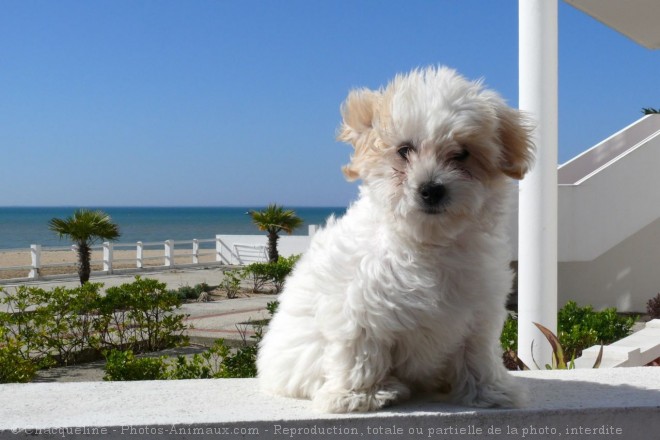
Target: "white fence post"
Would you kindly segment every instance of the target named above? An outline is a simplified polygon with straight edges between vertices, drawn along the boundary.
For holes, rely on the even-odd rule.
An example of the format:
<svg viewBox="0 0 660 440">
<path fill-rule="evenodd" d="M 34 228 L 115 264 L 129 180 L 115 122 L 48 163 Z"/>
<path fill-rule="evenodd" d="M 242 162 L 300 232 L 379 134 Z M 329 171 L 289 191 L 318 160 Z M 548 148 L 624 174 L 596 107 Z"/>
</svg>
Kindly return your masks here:
<svg viewBox="0 0 660 440">
<path fill-rule="evenodd" d="M 31 265 L 32 267 L 29 273 L 29 277 L 34 279 L 38 278 L 40 274 L 41 264 L 41 245 L 34 244 L 30 246 L 31 256 Z"/>
<path fill-rule="evenodd" d="M 197 239 L 193 239 L 192 244 L 192 263 L 194 264 L 198 264 L 199 262 L 199 240 Z"/>
<path fill-rule="evenodd" d="M 136 245 L 136 267 L 139 268 L 143 268 L 143 256 L 144 246 L 142 241 L 138 241 Z"/>
<path fill-rule="evenodd" d="M 308 235 L 311 237 L 313 237 L 315 234 L 318 228 L 318 225 L 309 225 L 308 228 Z"/>
<path fill-rule="evenodd" d="M 112 243 L 108 242 L 103 242 L 103 271 L 108 274 L 112 274 L 113 268 L 113 247 Z"/>
<path fill-rule="evenodd" d="M 164 242 L 165 258 L 165 266 L 169 267 L 173 267 L 174 265 L 174 241 L 172 240 L 167 240 Z"/>
</svg>

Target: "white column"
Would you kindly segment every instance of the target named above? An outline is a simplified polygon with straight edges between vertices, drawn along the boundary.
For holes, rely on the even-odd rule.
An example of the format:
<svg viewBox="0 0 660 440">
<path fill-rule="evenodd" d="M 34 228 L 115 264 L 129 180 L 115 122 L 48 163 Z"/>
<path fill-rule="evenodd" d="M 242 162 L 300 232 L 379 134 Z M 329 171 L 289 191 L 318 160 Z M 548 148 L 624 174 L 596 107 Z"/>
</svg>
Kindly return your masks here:
<svg viewBox="0 0 660 440">
<path fill-rule="evenodd" d="M 308 235 L 311 237 L 313 237 L 316 233 L 318 229 L 318 225 L 309 225 L 308 228 Z"/>
<path fill-rule="evenodd" d="M 136 245 L 136 267 L 139 268 L 143 268 L 143 257 L 144 247 L 143 243 L 144 242 L 138 241 Z"/>
<path fill-rule="evenodd" d="M 541 368 L 551 362 L 551 348 L 543 336 L 532 323 L 538 322 L 556 333 L 557 323 L 557 166 L 558 58 L 558 9 L 557 0 L 519 0 L 519 107 L 530 114 L 538 124 L 533 138 L 537 149 L 535 166 L 520 184 L 518 296 L 519 324 L 518 355 L 530 368 L 534 368 L 532 357 Z M 533 354 L 531 350 L 532 340 L 534 344 Z"/>
<path fill-rule="evenodd" d="M 108 242 L 103 242 L 103 271 L 109 274 L 111 274 L 113 270 L 113 247 L 112 243 Z"/>
<path fill-rule="evenodd" d="M 199 262 L 199 240 L 197 239 L 193 239 L 192 246 L 192 263 L 194 264 L 198 264 Z"/>
<path fill-rule="evenodd" d="M 30 246 L 31 258 L 31 269 L 28 276 L 34 279 L 38 278 L 40 274 L 41 264 L 41 245 L 34 244 Z"/>
<path fill-rule="evenodd" d="M 173 240 L 167 240 L 164 242 L 165 260 L 165 266 L 172 267 L 174 266 L 174 244 Z"/>
</svg>

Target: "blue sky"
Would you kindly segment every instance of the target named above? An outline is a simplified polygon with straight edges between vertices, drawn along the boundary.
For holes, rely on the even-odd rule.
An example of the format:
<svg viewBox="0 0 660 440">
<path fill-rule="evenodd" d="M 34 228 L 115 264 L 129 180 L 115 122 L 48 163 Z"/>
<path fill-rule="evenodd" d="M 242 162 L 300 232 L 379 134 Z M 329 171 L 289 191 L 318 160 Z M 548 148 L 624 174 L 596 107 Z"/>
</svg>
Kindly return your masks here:
<svg viewBox="0 0 660 440">
<path fill-rule="evenodd" d="M 357 184 L 345 182 L 339 168 L 347 162 L 351 148 L 333 140 L 340 120 L 339 107 L 350 88 L 383 86 L 396 73 L 431 64 L 446 64 L 470 78 L 484 78 L 487 85 L 501 93 L 513 107 L 518 105 L 518 2 L 514 0 L 389 0 L 175 1 L 118 0 L 68 1 L 2 0 L 0 18 L 0 206 L 62 205 L 179 206 L 249 206 L 275 202 L 291 206 L 344 206 L 355 197 Z M 646 49 L 560 1 L 559 82 L 559 163 L 565 161 L 641 117 L 641 107 L 660 107 L 660 52 Z"/>
</svg>

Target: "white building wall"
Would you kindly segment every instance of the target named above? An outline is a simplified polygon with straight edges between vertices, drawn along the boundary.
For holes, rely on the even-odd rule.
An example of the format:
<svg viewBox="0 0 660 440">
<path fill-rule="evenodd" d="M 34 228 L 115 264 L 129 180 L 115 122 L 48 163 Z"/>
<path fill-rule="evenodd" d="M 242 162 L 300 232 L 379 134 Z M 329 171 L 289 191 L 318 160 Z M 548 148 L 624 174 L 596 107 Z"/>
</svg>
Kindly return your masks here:
<svg viewBox="0 0 660 440">
<path fill-rule="evenodd" d="M 558 300 L 560 308 L 571 299 L 582 305 L 592 304 L 596 309 L 615 307 L 620 311 L 646 312 L 646 302 L 660 292 L 660 218 L 601 255 L 592 261 L 574 262 L 560 262 L 558 270 Z"/>
<path fill-rule="evenodd" d="M 600 169 L 572 185 L 559 185 L 559 261 L 591 261 L 648 225 L 660 217 L 660 173 L 657 168 L 660 163 L 660 129 L 655 135 L 629 150 Z"/>
<path fill-rule="evenodd" d="M 558 206 L 558 302 L 559 308 L 571 299 L 582 305 L 590 304 L 597 308 L 616 307 L 621 311 L 646 312 L 646 302 L 660 291 L 660 171 L 660 115 L 650 115 L 644 117 L 559 167 Z M 518 241 L 517 198 L 513 197 L 509 230 L 513 259 L 517 260 Z"/>
<path fill-rule="evenodd" d="M 239 264 L 238 258 L 234 250 L 234 245 L 263 246 L 267 246 L 267 237 L 264 233 L 263 235 L 219 235 L 215 237 L 220 240 L 220 252 L 221 260 L 227 264 Z M 294 236 L 282 235 L 278 242 L 278 251 L 281 256 L 288 257 L 292 255 L 301 254 L 305 252 L 309 246 L 311 240 L 311 236 Z"/>
</svg>

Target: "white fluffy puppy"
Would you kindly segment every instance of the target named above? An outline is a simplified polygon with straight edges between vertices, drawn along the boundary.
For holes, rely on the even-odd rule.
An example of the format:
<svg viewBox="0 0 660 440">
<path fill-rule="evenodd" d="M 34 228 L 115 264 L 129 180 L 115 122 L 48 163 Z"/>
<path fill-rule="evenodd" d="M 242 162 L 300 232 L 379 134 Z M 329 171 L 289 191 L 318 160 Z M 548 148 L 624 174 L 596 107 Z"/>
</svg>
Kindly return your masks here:
<svg viewBox="0 0 660 440">
<path fill-rule="evenodd" d="M 356 151 L 344 172 L 349 179 L 362 179 L 359 198 L 341 219 L 330 219 L 326 227 L 315 234 L 310 246 L 287 281 L 276 313 L 260 346 L 257 364 L 260 384 L 265 391 L 284 396 L 312 399 L 315 408 L 328 412 L 366 411 L 378 409 L 410 395 L 410 390 L 448 390 L 455 402 L 478 406 L 513 406 L 519 404 L 521 394 L 502 364 L 498 339 L 505 316 L 504 300 L 511 288 L 510 249 L 504 230 L 512 179 L 522 179 L 534 157 L 529 125 L 519 111 L 509 108 L 496 93 L 484 89 L 480 82 L 470 82 L 449 68 L 429 68 L 398 77 L 380 91 L 352 90 L 342 108 L 343 122 L 338 139 L 351 143 Z"/>
</svg>

